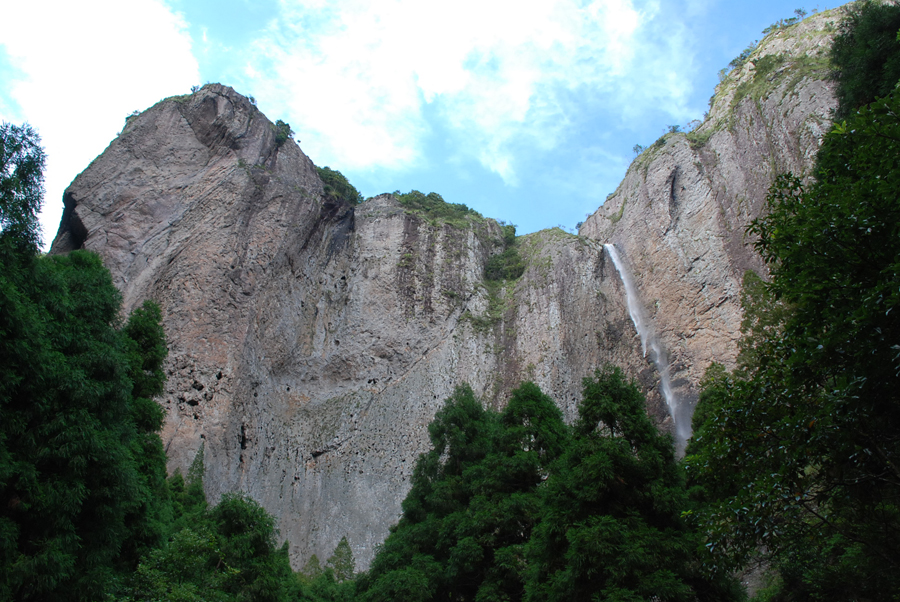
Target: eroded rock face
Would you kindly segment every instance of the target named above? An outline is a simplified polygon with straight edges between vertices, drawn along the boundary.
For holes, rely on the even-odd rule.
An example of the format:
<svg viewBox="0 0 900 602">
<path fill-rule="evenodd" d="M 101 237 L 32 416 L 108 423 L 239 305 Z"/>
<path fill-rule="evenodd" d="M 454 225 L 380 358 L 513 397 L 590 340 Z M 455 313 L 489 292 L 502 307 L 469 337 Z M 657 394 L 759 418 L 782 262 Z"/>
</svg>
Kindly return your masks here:
<svg viewBox="0 0 900 602">
<path fill-rule="evenodd" d="M 377 197 L 355 207 L 325 203 L 315 167 L 292 141 L 277 146 L 272 124 L 249 102 L 229 88 L 211 84 L 192 96 L 165 100 L 129 122 L 121 136 L 67 189 L 65 214 L 52 253 L 83 247 L 100 253 L 124 296 L 126 312 L 150 297 L 161 304 L 170 351 L 164 406 L 168 412 L 163 434 L 171 470 L 186 470 L 203 443 L 207 493 L 212 501 L 228 490 L 248 493 L 279 518 L 280 533 L 290 541 L 293 564 L 300 567 L 312 553 L 325 559 L 344 535 L 350 541 L 359 566 L 364 567 L 399 515 L 416 457 L 428 448 L 427 425 L 456 385 L 467 381 L 488 403 L 500 406 L 523 378 L 532 379 L 558 401 L 569 419 L 574 416 L 583 378 L 608 361 L 625 366 L 650 388 L 656 378 L 635 344 L 616 272 L 598 244 L 554 229 L 529 236 L 518 243 L 530 266 L 515 283 L 484 283 L 484 265 L 491 254 L 502 251 L 501 232 L 496 222 L 474 218 L 457 227 L 405 211 L 391 194 Z M 667 416 L 657 397 L 651 408 L 661 421 Z"/>
<path fill-rule="evenodd" d="M 750 269 L 765 277 L 766 271 L 745 229 L 764 209 L 766 193 L 778 174 L 790 171 L 804 178 L 811 173 L 820 142 L 830 126 L 830 115 L 836 103 L 828 76 L 828 56 L 833 30 L 841 15 L 835 10 L 821 13 L 765 38 L 747 62 L 730 74 L 717 89 L 708 119 L 692 134 L 668 134 L 636 158 L 616 192 L 581 227 L 579 234 L 603 243 L 614 243 L 633 271 L 642 300 L 670 356 L 674 389 L 682 404 L 695 404 L 698 384 L 706 368 L 714 361 L 734 368 L 741 321 L 740 296 L 743 274 Z"/>
</svg>

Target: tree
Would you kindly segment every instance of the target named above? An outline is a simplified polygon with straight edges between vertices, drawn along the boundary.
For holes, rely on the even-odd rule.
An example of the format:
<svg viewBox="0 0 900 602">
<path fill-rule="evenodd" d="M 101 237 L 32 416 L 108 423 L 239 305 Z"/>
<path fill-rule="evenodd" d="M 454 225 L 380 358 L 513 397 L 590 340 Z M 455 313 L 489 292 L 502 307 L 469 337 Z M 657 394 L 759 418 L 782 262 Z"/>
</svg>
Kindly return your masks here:
<svg viewBox="0 0 900 602">
<path fill-rule="evenodd" d="M 900 80 L 900 42 L 896 39 L 900 28 L 900 5 L 863 0 L 847 7 L 848 15 L 842 22 L 831 48 L 831 61 L 834 67 L 833 77 L 837 83 L 836 95 L 840 104 L 835 114 L 838 119 L 845 119 L 862 106 L 891 93 Z"/>
<path fill-rule="evenodd" d="M 38 257 L 36 215 L 40 203 L 43 156 L 32 128 L 4 125 L 1 129 L 3 159 L 0 186 L 3 231 L 0 235 L 0 598 L 74 600 L 102 598 L 117 574 L 133 569 L 140 553 L 161 541 L 166 514 L 165 459 L 157 434 L 163 413 L 151 398 L 161 390 L 164 376 L 160 368 L 166 352 L 157 306 L 147 303 L 121 325 L 121 299 L 99 257 L 79 250 L 64 257 Z"/>
<path fill-rule="evenodd" d="M 277 120 L 274 127 L 275 133 L 275 142 L 277 147 L 281 147 L 285 143 L 294 135 L 294 133 L 289 124 L 281 120 Z M 250 97 L 251 104 L 255 104 L 253 97 Z"/>
<path fill-rule="evenodd" d="M 167 544 L 150 552 L 141 562 L 129 583 L 127 601 L 174 600 L 194 602 L 209 600 L 225 602 L 246 601 L 277 602 L 309 598 L 291 572 L 286 545 L 277 547 L 274 519 L 251 498 L 227 493 L 215 508 L 193 515 L 193 524 L 178 531 Z"/>
<path fill-rule="evenodd" d="M 355 561 L 348 541 L 345 535 L 340 541 L 336 547 L 332 555 L 326 562 L 326 567 L 332 570 L 334 578 L 337 582 L 341 582 L 351 580 L 355 574 Z"/>
<path fill-rule="evenodd" d="M 552 471 L 542 491 L 545 509 L 528 546 L 527 600 L 725 600 L 734 598 L 733 582 L 719 574 L 701 575 L 696 550 L 700 538 L 690 530 L 682 515 L 688 508 L 683 478 L 675 460 L 671 436 L 659 434 L 645 412 L 644 400 L 636 386 L 626 381 L 619 368 L 607 368 L 584 380 L 584 393 L 571 442 Z"/>
<path fill-rule="evenodd" d="M 428 427 L 434 449 L 418 459 L 410 492 L 403 503 L 404 514 L 377 555 L 369 572 L 359 579 L 359 590 L 364 600 L 521 600 L 525 562 L 524 548 L 540 512 L 538 488 L 546 477 L 550 465 L 562 450 L 567 433 L 558 408 L 535 384 L 525 383 L 515 390 L 502 415 L 484 409 L 469 387 L 459 387 Z"/>
<path fill-rule="evenodd" d="M 820 151 L 815 182 L 807 187 L 790 174 L 779 178 L 769 193 L 769 214 L 753 223 L 750 231 L 759 237 L 757 247 L 770 267 L 771 279 L 765 293 L 784 307 L 776 322 L 760 325 L 742 373 L 721 374 L 707 383 L 701 405 L 708 404 L 687 456 L 693 481 L 706 489 L 710 502 L 701 523 L 712 532 L 711 544 L 720 562 L 739 567 L 761 554 L 777 566 L 788 589 L 811 600 L 842 598 L 895 599 L 900 587 L 900 389 L 900 321 L 896 310 L 900 297 L 900 204 L 900 95 L 867 105 L 827 135 Z"/>
<path fill-rule="evenodd" d="M 163 535 L 156 521 L 165 510 L 160 488 L 165 472 L 165 459 L 158 436 L 159 412 L 148 398 L 135 398 L 131 375 L 140 370 L 145 391 L 159 388 L 140 366 L 157 361 L 143 356 L 140 344 L 128 335 L 141 329 L 138 324 L 159 312 L 150 304 L 124 328 L 116 328 L 121 300 L 98 256 L 77 251 L 65 257 L 35 257 L 0 242 L 0 333 L 0 495 L 4 501 L 0 514 L 2 540 L 0 589 L 19 599 L 91 599 L 99 596 L 109 581 L 125 544 L 124 563 L 134 562 L 139 551 Z"/>
<path fill-rule="evenodd" d="M 4 122 L 0 126 L 0 229 L 4 236 L 14 236 L 23 243 L 36 249 L 40 241 L 40 229 L 37 217 L 43 194 L 43 174 L 45 155 L 40 143 L 40 138 L 29 124 L 18 126 Z"/>
</svg>

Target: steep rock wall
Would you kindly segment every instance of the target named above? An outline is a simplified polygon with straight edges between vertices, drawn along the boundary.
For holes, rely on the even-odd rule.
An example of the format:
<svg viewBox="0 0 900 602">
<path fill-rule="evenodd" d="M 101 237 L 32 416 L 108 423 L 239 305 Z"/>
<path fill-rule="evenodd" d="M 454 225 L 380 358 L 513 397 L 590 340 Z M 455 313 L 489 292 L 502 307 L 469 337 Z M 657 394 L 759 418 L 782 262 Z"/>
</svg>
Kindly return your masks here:
<svg viewBox="0 0 900 602">
<path fill-rule="evenodd" d="M 165 100 L 132 120 L 105 152 L 66 190 L 65 213 L 52 252 L 86 248 L 100 253 L 122 292 L 127 312 L 149 297 L 160 303 L 169 344 L 163 437 L 171 470 L 186 470 L 203 445 L 207 496 L 214 501 L 225 491 L 245 491 L 277 516 L 281 535 L 290 541 L 293 565 L 301 566 L 312 553 L 325 558 L 346 535 L 362 568 L 398 517 L 416 457 L 428 448 L 427 424 L 456 385 L 467 381 L 487 403 L 500 406 L 523 378 L 532 379 L 559 402 L 567 417 L 574 416 L 583 378 L 608 361 L 625 366 L 650 389 L 655 377 L 633 340 L 619 279 L 599 244 L 554 229 L 521 238 L 518 244 L 529 265 L 522 278 L 501 284 L 483 281 L 486 259 L 503 249 L 498 224 L 477 217 L 454 225 L 405 209 L 389 194 L 354 207 L 326 203 L 314 166 L 292 141 L 277 145 L 274 126 L 249 101 L 226 87 L 210 84 L 194 95 Z M 650 409 L 662 422 L 667 417 L 657 396 Z"/>
<path fill-rule="evenodd" d="M 734 367 L 741 321 L 740 294 L 744 271 L 753 270 L 765 277 L 766 271 L 745 231 L 748 224 L 764 210 L 766 194 L 776 175 L 789 171 L 804 177 L 809 175 L 836 102 L 829 76 L 828 54 L 832 36 L 841 17 L 840 8 L 818 14 L 766 36 L 744 64 L 727 75 L 715 92 L 709 116 L 694 132 L 667 134 L 635 159 L 617 190 L 581 227 L 579 234 L 599 242 L 615 244 L 633 272 L 642 300 L 669 355 L 674 388 L 682 404 L 695 404 L 698 384 L 707 366 L 713 361 Z"/>
</svg>

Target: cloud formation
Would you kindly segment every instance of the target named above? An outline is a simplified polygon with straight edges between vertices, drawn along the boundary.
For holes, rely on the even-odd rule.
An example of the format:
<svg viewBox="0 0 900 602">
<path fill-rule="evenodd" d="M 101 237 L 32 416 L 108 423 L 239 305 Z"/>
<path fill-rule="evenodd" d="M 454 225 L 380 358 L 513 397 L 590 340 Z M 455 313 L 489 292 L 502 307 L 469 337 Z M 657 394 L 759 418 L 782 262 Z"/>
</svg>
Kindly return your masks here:
<svg viewBox="0 0 900 602">
<path fill-rule="evenodd" d="M 9 3 L 3 9 L 4 23 L 16 25 L 4 27 L 0 48 L 12 70 L 12 79 L 4 82 L 6 102 L 0 105 L 0 119 L 16 122 L 27 121 L 38 129 L 48 156 L 45 205 L 41 218 L 46 246 L 55 234 L 62 210 L 62 193 L 71 180 L 101 152 L 122 128 L 126 116 L 135 110 L 142 110 L 160 100 L 162 94 L 186 93 L 192 85 L 200 82 L 197 64 L 191 52 L 191 41 L 183 21 L 160 0 L 87 0 L 76 2 L 32 0 Z"/>
<path fill-rule="evenodd" d="M 651 1 L 638 6 L 631 0 L 459 0 L 453 3 L 433 3 L 416 0 L 352 0 L 336 3 L 313 0 L 281 0 L 279 15 L 251 48 L 245 70 L 247 81 L 261 98 L 275 99 L 276 105 L 265 109 L 288 116 L 308 153 L 352 171 L 371 168 L 401 169 L 414 167 L 424 159 L 421 150 L 429 136 L 444 135 L 453 138 L 453 145 L 511 184 L 517 182 L 516 155 L 525 147 L 551 152 L 596 111 L 613 111 L 624 119 L 648 106 L 668 106 L 673 114 L 683 112 L 689 91 L 676 66 L 687 52 L 677 26 L 657 22 L 658 3 Z"/>
</svg>

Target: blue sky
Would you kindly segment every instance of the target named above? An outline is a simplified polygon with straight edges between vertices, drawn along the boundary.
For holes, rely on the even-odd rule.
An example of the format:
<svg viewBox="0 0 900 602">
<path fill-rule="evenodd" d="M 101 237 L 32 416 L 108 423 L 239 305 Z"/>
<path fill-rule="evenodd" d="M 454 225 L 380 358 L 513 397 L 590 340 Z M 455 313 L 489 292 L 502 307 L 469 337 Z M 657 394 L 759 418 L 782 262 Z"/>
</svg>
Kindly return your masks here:
<svg viewBox="0 0 900 602">
<path fill-rule="evenodd" d="M 270 119 L 290 122 L 301 147 L 316 164 L 341 170 L 366 197 L 393 190 L 439 192 L 448 202 L 465 203 L 488 216 L 516 223 L 521 234 L 559 225 L 571 229 L 614 191 L 634 156 L 634 144 L 649 145 L 672 125 L 684 126 L 704 115 L 721 69 L 774 21 L 792 16 L 797 8 L 822 10 L 836 6 L 769 0 L 459 0 L 450 3 L 415 0 L 86 0 L 76 2 L 31 0 L 3 8 L 6 23 L 36 24 L 0 33 L 0 120 L 29 123 L 38 128 L 48 154 L 45 207 L 42 216 L 45 246 L 56 234 L 65 186 L 114 139 L 128 114 L 206 82 L 222 82 L 253 98 Z"/>
</svg>

